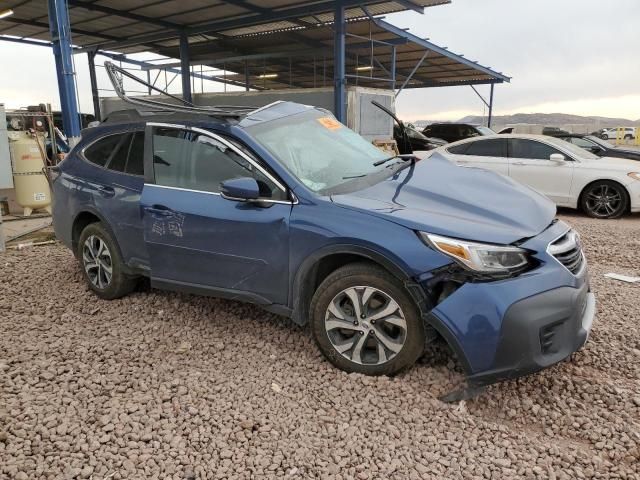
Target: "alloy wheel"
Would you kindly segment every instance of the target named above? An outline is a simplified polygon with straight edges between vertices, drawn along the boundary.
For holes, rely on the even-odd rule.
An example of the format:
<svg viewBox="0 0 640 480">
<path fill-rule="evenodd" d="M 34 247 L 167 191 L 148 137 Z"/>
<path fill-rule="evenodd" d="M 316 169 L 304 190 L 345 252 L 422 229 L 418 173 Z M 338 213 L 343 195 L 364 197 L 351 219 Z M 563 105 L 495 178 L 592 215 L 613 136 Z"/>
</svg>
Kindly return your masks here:
<svg viewBox="0 0 640 480">
<path fill-rule="evenodd" d="M 600 218 L 607 218 L 617 213 L 623 203 L 623 194 L 619 190 L 612 186 L 607 184 L 600 184 L 595 186 L 586 193 L 586 206 L 593 215 Z"/>
<path fill-rule="evenodd" d="M 407 323 L 403 312 L 399 305 L 391 296 L 379 289 L 368 286 L 358 286 L 347 288 L 338 293 L 329 304 L 325 316 L 325 329 L 332 346 L 344 357 L 353 362 L 364 365 L 380 365 L 389 361 L 401 351 L 405 343 L 407 335 Z"/>
<path fill-rule="evenodd" d="M 90 281 L 94 286 L 100 289 L 105 289 L 110 285 L 112 277 L 112 259 L 111 254 L 105 242 L 99 237 L 95 235 L 90 235 L 85 241 L 83 247 L 83 265 Z"/>
</svg>

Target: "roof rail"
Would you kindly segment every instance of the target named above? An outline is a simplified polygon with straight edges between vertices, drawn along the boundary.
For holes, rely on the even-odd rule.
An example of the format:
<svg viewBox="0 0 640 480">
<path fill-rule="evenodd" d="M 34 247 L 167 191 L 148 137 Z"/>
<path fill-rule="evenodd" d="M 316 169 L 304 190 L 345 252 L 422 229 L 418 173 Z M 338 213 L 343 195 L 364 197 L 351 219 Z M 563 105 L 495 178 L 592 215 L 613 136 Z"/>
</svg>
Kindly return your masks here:
<svg viewBox="0 0 640 480">
<path fill-rule="evenodd" d="M 171 94 L 139 78 L 118 66 L 107 60 L 104 65 L 115 91 L 119 98 L 128 103 L 148 109 L 164 112 L 178 112 L 202 114 L 218 117 L 240 117 L 248 114 L 255 110 L 255 107 L 241 106 L 229 106 L 225 105 L 215 106 L 197 106 L 177 96 Z M 123 79 L 125 77 L 131 79 L 151 90 L 158 92 L 163 95 L 178 101 L 180 104 L 173 104 L 147 98 L 135 98 L 127 96 L 124 86 Z"/>
</svg>

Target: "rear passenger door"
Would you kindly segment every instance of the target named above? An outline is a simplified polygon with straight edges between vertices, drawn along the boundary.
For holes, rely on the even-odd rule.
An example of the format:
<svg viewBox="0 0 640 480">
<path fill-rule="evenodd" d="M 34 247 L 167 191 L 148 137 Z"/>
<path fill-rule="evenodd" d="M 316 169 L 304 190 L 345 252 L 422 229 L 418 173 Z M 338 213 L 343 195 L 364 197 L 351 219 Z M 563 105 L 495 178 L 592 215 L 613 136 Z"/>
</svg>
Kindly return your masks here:
<svg viewBox="0 0 640 480">
<path fill-rule="evenodd" d="M 289 222 L 292 205 L 287 189 L 247 150 L 230 139 L 207 131 L 162 125 L 148 127 L 150 157 L 146 158 L 152 174 L 144 188 L 142 203 L 145 241 L 150 259 L 152 286 L 220 296 L 240 297 L 261 304 L 271 303 L 286 304 L 288 296 Z M 254 177 L 260 186 L 261 204 L 229 200 L 220 196 L 221 182 L 240 177 Z"/>
<path fill-rule="evenodd" d="M 515 180 L 531 187 L 548 197 L 558 205 L 576 206 L 569 202 L 575 162 L 568 155 L 552 146 L 540 141 L 530 139 L 510 138 L 509 143 L 509 176 Z M 556 162 L 549 159 L 552 154 L 560 154 L 565 158 L 565 162 Z"/>
<path fill-rule="evenodd" d="M 140 198 L 144 184 L 144 130 L 129 130 L 107 135 L 94 142 L 84 149 L 83 157 L 100 168 L 84 188 L 92 189 L 95 208 L 102 214 L 114 233 L 125 262 L 132 266 L 144 269 L 149 264 L 144 243 L 140 209 Z"/>
<path fill-rule="evenodd" d="M 448 149 L 449 153 L 453 154 L 456 164 L 463 166 L 470 166 L 489 170 L 506 175 L 509 175 L 509 165 L 507 155 L 507 140 L 502 138 L 491 138 L 489 139 L 481 139 L 474 141 L 453 146 Z"/>
</svg>

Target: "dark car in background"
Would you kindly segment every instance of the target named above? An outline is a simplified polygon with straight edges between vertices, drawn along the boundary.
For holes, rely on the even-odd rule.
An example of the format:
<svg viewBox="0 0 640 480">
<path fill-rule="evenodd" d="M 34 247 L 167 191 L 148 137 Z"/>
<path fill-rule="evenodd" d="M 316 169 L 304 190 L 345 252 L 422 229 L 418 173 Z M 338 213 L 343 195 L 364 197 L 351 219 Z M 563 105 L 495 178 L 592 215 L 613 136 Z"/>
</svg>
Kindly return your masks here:
<svg viewBox="0 0 640 480">
<path fill-rule="evenodd" d="M 591 152 L 601 157 L 614 157 L 635 160 L 640 160 L 640 150 L 635 150 L 618 147 L 611 144 L 593 135 L 571 134 L 566 134 L 562 135 L 554 135 L 557 137 Z"/>
<path fill-rule="evenodd" d="M 554 127 L 547 126 L 542 129 L 542 135 L 554 136 L 565 135 L 570 134 L 570 132 L 564 129 L 562 129 L 558 127 Z"/>
<path fill-rule="evenodd" d="M 422 134 L 428 137 L 433 137 L 445 140 L 446 142 L 450 143 L 472 137 L 494 135 L 497 133 L 490 129 L 490 128 L 479 125 L 460 123 L 434 123 L 423 129 Z"/>
<path fill-rule="evenodd" d="M 410 126 L 405 125 L 405 132 L 411 147 L 412 152 L 415 151 L 425 151 L 432 150 L 448 143 L 445 140 L 437 138 L 431 138 L 424 135 Z M 399 146 L 403 143 L 402 129 L 397 124 L 394 128 L 394 138 Z M 403 153 L 412 153 L 410 152 L 400 152 Z"/>
</svg>

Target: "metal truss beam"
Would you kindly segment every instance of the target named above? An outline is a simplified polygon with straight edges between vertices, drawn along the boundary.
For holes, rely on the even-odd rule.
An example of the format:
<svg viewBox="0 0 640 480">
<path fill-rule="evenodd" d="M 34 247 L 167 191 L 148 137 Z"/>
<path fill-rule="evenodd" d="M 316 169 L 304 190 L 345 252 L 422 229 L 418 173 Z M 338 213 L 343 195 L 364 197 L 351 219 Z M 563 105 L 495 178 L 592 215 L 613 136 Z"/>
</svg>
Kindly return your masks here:
<svg viewBox="0 0 640 480">
<path fill-rule="evenodd" d="M 178 24 L 160 19 L 153 18 L 131 12 L 126 10 L 122 10 L 104 6 L 91 2 L 83 0 L 68 0 L 69 5 L 86 9 L 86 10 L 95 11 L 107 14 L 154 25 L 164 28 L 174 29 L 180 31 L 183 27 Z"/>
<path fill-rule="evenodd" d="M 218 32 L 236 28 L 252 26 L 272 22 L 295 19 L 299 17 L 307 17 L 335 10 L 336 0 L 322 0 L 310 5 L 296 6 L 263 12 L 256 12 L 249 16 L 227 20 L 223 20 L 186 28 L 184 31 L 189 35 L 205 34 L 212 32 Z M 178 37 L 178 33 L 174 31 L 163 30 L 152 33 L 140 35 L 127 40 L 97 44 L 84 47 L 86 49 L 95 48 L 116 50 L 157 41 L 161 41 Z M 363 5 L 363 0 L 340 0 L 341 7 L 346 8 L 359 7 Z"/>
</svg>

